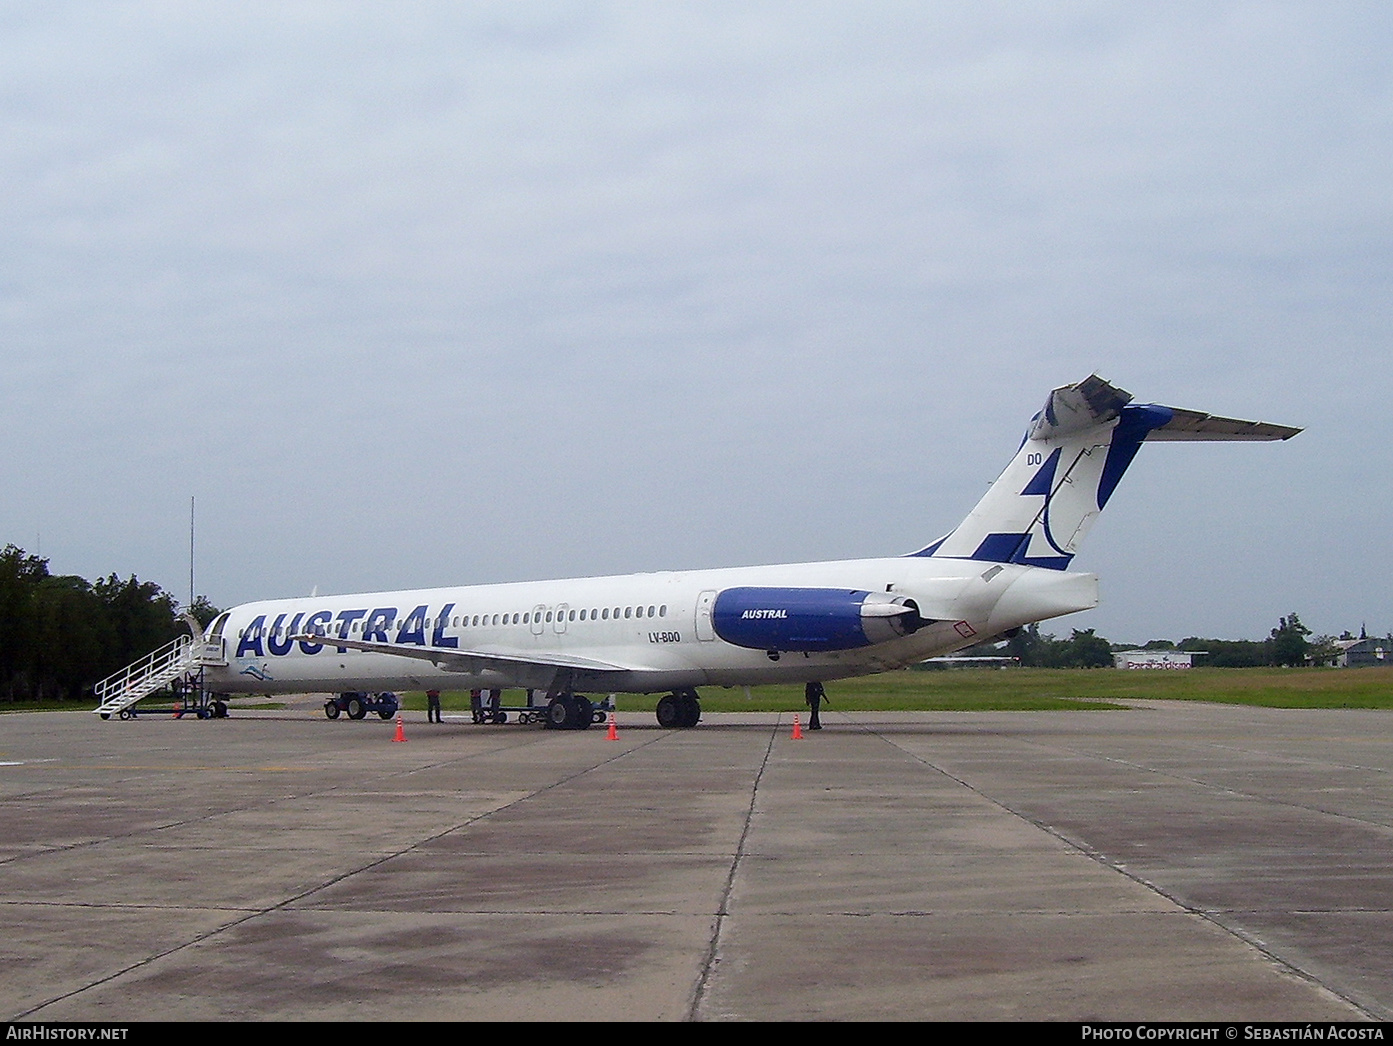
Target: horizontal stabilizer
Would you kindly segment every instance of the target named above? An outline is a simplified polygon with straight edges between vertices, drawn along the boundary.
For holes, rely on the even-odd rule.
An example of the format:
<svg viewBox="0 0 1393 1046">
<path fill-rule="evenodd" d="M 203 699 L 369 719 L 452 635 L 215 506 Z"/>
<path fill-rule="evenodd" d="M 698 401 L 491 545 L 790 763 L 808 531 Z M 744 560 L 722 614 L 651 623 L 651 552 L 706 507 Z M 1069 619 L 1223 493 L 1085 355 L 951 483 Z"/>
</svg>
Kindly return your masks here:
<svg viewBox="0 0 1393 1046">
<path fill-rule="evenodd" d="M 1300 433 L 1302 428 L 1220 417 L 1202 412 L 1177 408 L 1166 408 L 1173 414 L 1170 421 L 1148 433 L 1146 440 L 1169 441 L 1211 441 L 1228 440 L 1265 441 L 1286 440 Z"/>
</svg>

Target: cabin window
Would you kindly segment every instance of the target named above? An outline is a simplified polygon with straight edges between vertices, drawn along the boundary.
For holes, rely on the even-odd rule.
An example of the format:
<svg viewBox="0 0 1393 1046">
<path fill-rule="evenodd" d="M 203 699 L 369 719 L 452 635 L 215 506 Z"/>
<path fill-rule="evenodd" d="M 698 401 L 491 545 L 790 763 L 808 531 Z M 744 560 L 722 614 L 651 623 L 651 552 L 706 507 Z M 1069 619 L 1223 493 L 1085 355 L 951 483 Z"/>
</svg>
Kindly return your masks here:
<svg viewBox="0 0 1393 1046">
<path fill-rule="evenodd" d="M 569 612 L 568 620 L 572 621 L 576 621 L 576 612 L 573 610 Z"/>
<path fill-rule="evenodd" d="M 659 608 L 659 617 L 666 617 L 666 605 L 661 605 Z"/>
<path fill-rule="evenodd" d="M 624 617 L 627 619 L 631 617 L 632 607 L 624 607 Z"/>
<path fill-rule="evenodd" d="M 529 613 L 523 613 L 523 624 L 529 624 L 530 622 L 529 617 Z"/>
<path fill-rule="evenodd" d="M 608 620 L 609 616 L 609 609 L 605 608 L 602 615 L 604 620 Z"/>
</svg>

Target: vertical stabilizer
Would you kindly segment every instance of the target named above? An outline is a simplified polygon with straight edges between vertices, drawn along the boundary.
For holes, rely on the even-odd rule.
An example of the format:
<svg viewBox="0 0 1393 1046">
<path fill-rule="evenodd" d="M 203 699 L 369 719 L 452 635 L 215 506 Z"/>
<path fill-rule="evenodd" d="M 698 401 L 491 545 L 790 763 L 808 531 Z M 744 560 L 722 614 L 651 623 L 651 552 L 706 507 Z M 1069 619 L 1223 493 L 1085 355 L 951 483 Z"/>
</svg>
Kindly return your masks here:
<svg viewBox="0 0 1393 1046">
<path fill-rule="evenodd" d="M 1132 404 L 1132 396 L 1095 375 L 1080 383 L 1055 389 L 1033 419 L 1017 455 L 968 516 L 952 533 L 914 555 L 960 558 L 1065 570 L 1145 439 L 1256 440 L 1287 439 L 1301 429 L 1241 421 L 1151 404 Z"/>
</svg>

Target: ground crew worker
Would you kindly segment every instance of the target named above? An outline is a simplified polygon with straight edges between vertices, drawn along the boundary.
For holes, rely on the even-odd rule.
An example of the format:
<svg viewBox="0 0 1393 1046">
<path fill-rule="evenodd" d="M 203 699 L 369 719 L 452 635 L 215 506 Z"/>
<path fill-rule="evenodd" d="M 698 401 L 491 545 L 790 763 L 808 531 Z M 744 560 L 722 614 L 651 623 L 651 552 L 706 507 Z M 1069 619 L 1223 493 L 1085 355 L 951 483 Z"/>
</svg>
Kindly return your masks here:
<svg viewBox="0 0 1393 1046">
<path fill-rule="evenodd" d="M 432 689 L 427 691 L 426 694 L 428 701 L 428 722 L 443 723 L 441 712 L 440 691 Z"/>
<path fill-rule="evenodd" d="M 826 696 L 824 688 L 821 682 L 814 681 L 806 684 L 805 691 L 805 702 L 810 707 L 809 730 L 822 730 L 819 718 L 820 703 Z"/>
</svg>

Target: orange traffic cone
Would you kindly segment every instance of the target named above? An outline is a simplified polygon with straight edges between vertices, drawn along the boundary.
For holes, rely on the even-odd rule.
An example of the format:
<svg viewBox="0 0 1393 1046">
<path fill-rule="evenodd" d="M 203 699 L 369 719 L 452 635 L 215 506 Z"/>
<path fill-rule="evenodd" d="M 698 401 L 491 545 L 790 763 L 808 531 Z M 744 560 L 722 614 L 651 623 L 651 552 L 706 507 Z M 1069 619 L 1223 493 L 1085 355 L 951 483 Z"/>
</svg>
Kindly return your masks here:
<svg viewBox="0 0 1393 1046">
<path fill-rule="evenodd" d="M 407 742 L 408 740 L 404 734 L 402 714 L 398 714 L 396 721 L 396 733 L 392 740 L 394 743 L 399 742 Z"/>
<path fill-rule="evenodd" d="M 619 739 L 617 731 L 617 725 L 615 713 L 612 710 L 609 714 L 607 740 L 615 741 Z"/>
<path fill-rule="evenodd" d="M 791 739 L 803 739 L 803 734 L 801 728 L 799 717 L 796 713 L 793 717 L 793 725 Z"/>
</svg>

